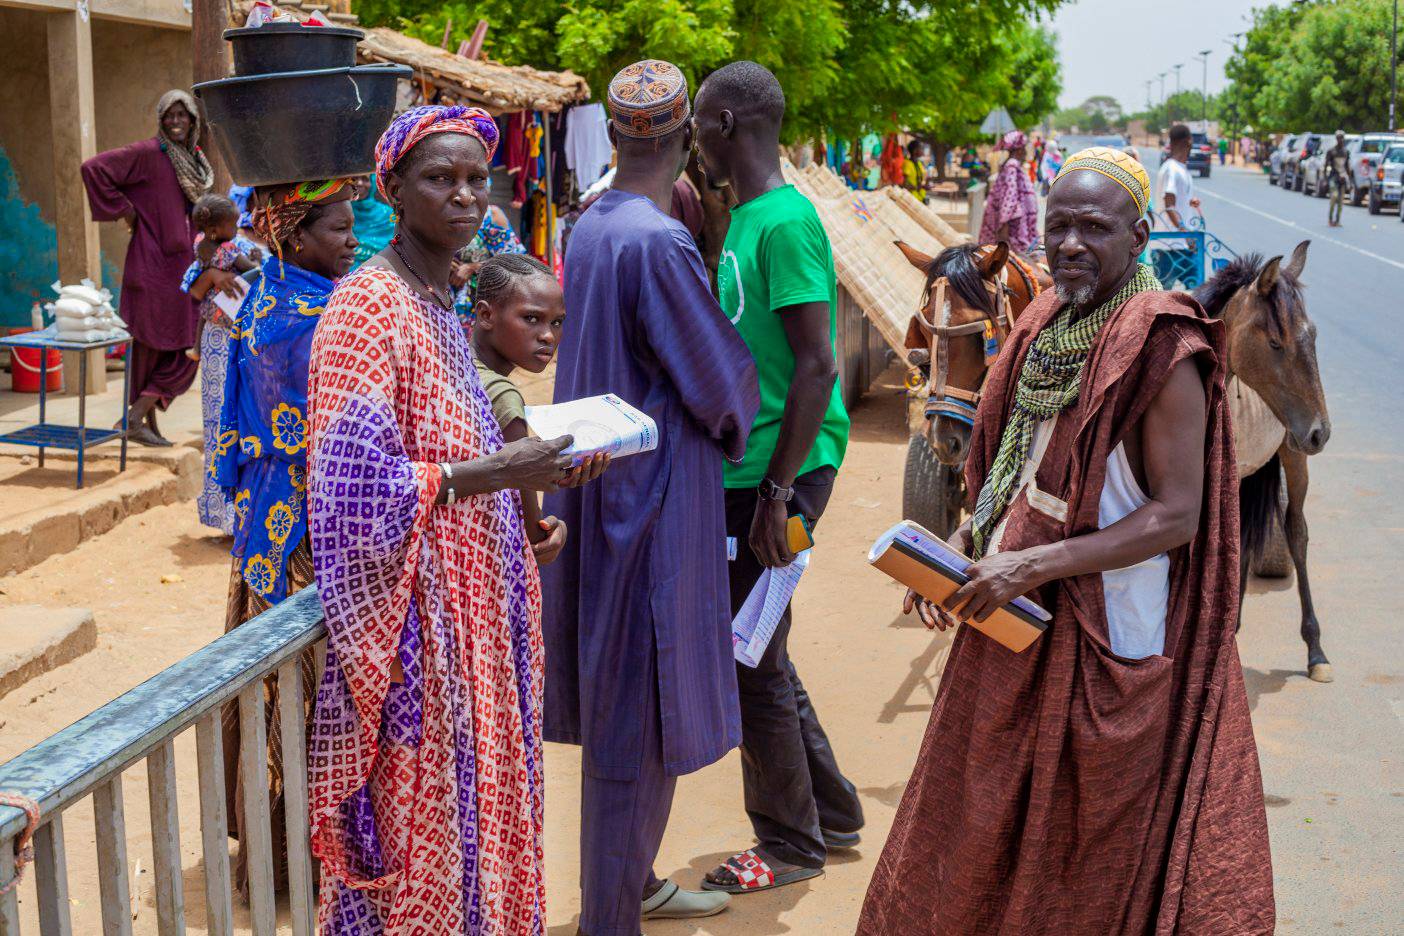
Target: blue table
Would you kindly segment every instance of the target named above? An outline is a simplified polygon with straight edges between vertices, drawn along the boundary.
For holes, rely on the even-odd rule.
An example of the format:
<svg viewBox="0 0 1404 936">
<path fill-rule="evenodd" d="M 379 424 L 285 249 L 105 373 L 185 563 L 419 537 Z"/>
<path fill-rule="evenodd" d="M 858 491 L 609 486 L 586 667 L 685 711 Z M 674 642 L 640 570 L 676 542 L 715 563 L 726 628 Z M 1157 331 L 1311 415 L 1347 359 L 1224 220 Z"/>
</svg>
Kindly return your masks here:
<svg viewBox="0 0 1404 936">
<path fill-rule="evenodd" d="M 75 450 L 77 454 L 77 488 L 83 488 L 85 451 L 89 448 L 116 439 L 121 440 L 120 471 L 125 471 L 128 440 L 128 399 L 131 353 L 124 356 L 121 427 L 117 429 L 88 429 L 86 425 L 86 411 L 88 352 L 130 342 L 130 337 L 126 336 L 95 342 L 77 342 L 58 338 L 51 330 L 0 337 L 0 347 L 40 349 L 39 423 L 0 436 L 0 443 L 32 446 L 39 448 L 39 465 L 43 467 L 46 448 Z M 53 350 L 80 352 L 79 400 L 78 423 L 77 427 L 48 423 L 46 419 L 48 351 Z"/>
</svg>

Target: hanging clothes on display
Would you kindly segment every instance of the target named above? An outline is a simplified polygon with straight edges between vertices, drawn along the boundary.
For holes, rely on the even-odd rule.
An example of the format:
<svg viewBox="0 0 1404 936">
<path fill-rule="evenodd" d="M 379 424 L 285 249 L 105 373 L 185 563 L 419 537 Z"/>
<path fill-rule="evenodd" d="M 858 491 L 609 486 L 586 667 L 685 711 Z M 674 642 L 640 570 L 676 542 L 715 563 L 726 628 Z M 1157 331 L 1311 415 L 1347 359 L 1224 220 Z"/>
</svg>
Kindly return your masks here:
<svg viewBox="0 0 1404 936">
<path fill-rule="evenodd" d="M 567 163 L 574 174 L 577 189 L 582 192 L 588 188 L 604 174 L 612 159 L 612 151 L 607 132 L 607 116 L 603 104 L 593 103 L 574 108 L 568 114 L 565 152 Z"/>
<path fill-rule="evenodd" d="M 506 134 L 502 138 L 502 145 L 501 149 L 505 151 L 504 166 L 513 179 L 512 207 L 519 208 L 525 203 L 528 195 L 527 184 L 528 143 L 525 131 L 532 116 L 530 112 L 523 111 L 512 114 L 508 117 Z"/>
</svg>

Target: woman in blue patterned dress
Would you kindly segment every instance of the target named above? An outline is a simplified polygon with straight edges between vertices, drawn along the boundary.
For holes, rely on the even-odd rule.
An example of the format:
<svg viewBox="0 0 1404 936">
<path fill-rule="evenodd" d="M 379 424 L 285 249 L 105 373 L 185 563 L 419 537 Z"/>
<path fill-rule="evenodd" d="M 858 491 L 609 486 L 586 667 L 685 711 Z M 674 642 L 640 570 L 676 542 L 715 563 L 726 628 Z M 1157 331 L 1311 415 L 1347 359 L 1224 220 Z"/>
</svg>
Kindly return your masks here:
<svg viewBox="0 0 1404 936">
<path fill-rule="evenodd" d="M 308 372 L 312 338 L 336 279 L 351 269 L 357 244 L 350 200 L 357 190 L 349 178 L 259 190 L 260 206 L 252 213 L 256 235 L 274 251 L 263 263 L 262 278 L 243 302 L 234 325 L 219 435 L 214 448 L 216 479 L 231 495 L 234 517 L 233 560 L 224 629 L 232 630 L 314 581 L 306 517 L 306 468 L 308 433 Z M 275 677 L 265 680 L 270 794 L 276 877 L 281 887 L 286 868 L 278 696 Z M 240 741 L 237 705 L 227 703 L 222 714 L 228 806 L 232 832 L 242 843 L 235 867 L 235 885 L 241 894 L 248 894 L 247 866 L 243 850 L 242 782 L 238 770 Z M 316 693 L 310 652 L 301 658 L 306 705 Z"/>
<path fill-rule="evenodd" d="M 199 301 L 200 318 L 195 346 L 186 351 L 187 356 L 199 362 L 204 434 L 204 480 L 197 507 L 201 523 L 229 535 L 233 532 L 234 515 L 227 496 L 214 477 L 214 453 L 219 432 L 228 357 L 231 319 L 219 306 L 215 298 L 222 292 L 232 296 L 236 289 L 231 282 L 238 273 L 253 269 L 262 256 L 258 247 L 238 233 L 239 210 L 229 198 L 207 193 L 197 200 L 191 212 L 191 224 L 199 230 L 194 245 L 196 257 L 184 275 L 181 289 Z"/>
</svg>

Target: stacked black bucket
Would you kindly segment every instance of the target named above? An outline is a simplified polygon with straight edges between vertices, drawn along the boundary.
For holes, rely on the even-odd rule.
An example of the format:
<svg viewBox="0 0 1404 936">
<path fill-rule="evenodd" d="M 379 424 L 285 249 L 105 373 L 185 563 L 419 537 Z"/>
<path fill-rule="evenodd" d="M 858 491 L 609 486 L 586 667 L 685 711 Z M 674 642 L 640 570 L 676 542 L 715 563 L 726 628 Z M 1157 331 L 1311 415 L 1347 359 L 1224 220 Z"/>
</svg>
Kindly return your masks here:
<svg viewBox="0 0 1404 936">
<path fill-rule="evenodd" d="M 232 44 L 235 76 L 194 85 L 194 93 L 202 100 L 209 129 L 236 183 L 243 185 L 269 185 L 369 174 L 374 168 L 374 146 L 394 114 L 398 80 L 413 75 L 409 67 L 388 64 L 356 65 L 356 46 L 365 34 L 354 28 L 277 23 L 226 30 L 223 37 Z"/>
</svg>

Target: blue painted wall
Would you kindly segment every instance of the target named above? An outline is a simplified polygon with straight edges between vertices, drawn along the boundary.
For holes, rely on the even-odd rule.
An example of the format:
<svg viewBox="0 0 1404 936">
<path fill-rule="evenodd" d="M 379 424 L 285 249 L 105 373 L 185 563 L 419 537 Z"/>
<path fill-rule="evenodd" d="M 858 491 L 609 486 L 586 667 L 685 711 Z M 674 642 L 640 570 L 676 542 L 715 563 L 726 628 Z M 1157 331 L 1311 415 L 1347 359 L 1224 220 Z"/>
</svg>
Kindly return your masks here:
<svg viewBox="0 0 1404 936">
<path fill-rule="evenodd" d="M 56 228 L 43 218 L 38 205 L 24 199 L 7 153 L 0 147 L 0 328 L 29 326 L 31 319 L 30 311 L 34 301 L 50 301 L 56 297 L 50 287 L 58 276 Z M 110 285 L 117 282 L 118 275 L 115 267 L 103 257 L 103 282 Z"/>
</svg>

